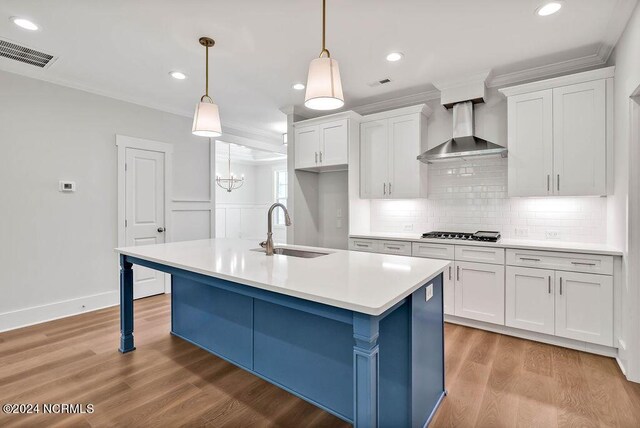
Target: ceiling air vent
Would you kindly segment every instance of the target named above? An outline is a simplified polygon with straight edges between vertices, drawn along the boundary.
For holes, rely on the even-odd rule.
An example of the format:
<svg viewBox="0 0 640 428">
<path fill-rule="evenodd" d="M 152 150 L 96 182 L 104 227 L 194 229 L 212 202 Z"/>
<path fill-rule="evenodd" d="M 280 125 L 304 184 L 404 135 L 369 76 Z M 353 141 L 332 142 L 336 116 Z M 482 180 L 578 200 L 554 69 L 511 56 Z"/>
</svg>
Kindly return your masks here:
<svg viewBox="0 0 640 428">
<path fill-rule="evenodd" d="M 390 83 L 392 81 L 388 78 L 385 78 L 383 79 L 369 83 L 370 88 L 371 87 L 374 87 Z"/>
<path fill-rule="evenodd" d="M 44 68 L 54 60 L 55 56 L 17 44 L 0 38 L 0 57 L 6 58 L 32 65 L 40 68 Z"/>
</svg>

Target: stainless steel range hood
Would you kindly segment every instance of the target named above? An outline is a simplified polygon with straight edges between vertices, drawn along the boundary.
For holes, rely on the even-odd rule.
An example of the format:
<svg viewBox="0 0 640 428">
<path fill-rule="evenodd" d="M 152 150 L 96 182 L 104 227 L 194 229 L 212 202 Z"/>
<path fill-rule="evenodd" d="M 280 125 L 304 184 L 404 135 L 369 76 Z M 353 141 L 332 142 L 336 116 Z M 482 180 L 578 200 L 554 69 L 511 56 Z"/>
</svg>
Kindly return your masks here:
<svg viewBox="0 0 640 428">
<path fill-rule="evenodd" d="M 428 163 L 480 156 L 497 156 L 506 157 L 508 149 L 480 138 L 474 135 L 474 128 L 473 101 L 466 101 L 453 104 L 453 138 L 425 152 L 416 158 L 422 162 Z"/>
</svg>

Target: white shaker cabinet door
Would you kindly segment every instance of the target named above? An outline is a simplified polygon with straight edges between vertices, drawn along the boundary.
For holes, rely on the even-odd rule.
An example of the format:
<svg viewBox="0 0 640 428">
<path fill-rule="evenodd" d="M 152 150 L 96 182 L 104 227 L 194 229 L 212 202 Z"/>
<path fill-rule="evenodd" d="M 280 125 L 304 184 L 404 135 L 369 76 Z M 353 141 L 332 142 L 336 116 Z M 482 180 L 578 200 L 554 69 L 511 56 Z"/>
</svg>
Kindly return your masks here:
<svg viewBox="0 0 640 428">
<path fill-rule="evenodd" d="M 389 156 L 388 141 L 387 120 L 381 120 L 361 123 L 361 144 L 360 148 L 361 158 L 361 171 L 360 194 L 362 198 L 386 198 L 388 191 L 388 160 Z"/>
<path fill-rule="evenodd" d="M 508 266 L 506 270 L 505 311 L 506 325 L 512 327 L 553 335 L 555 330 L 555 309 L 554 305 L 555 299 L 555 272 L 550 270 Z"/>
<path fill-rule="evenodd" d="M 416 157 L 421 154 L 420 140 L 420 115 L 405 115 L 388 119 L 389 145 L 389 175 L 387 191 L 387 196 L 395 199 L 412 198 L 416 198 L 420 196 L 420 163 Z"/>
<path fill-rule="evenodd" d="M 295 169 L 306 168 L 312 168 L 318 166 L 320 142 L 319 128 L 316 126 L 311 126 L 307 127 L 301 128 L 295 130 Z"/>
<path fill-rule="evenodd" d="M 552 89 L 508 97 L 508 192 L 509 196 L 544 196 L 553 194 L 553 94 Z"/>
<path fill-rule="evenodd" d="M 461 317 L 497 324 L 504 325 L 504 299 L 505 295 L 504 282 L 505 266 L 468 262 L 456 262 L 455 277 L 455 315 Z"/>
<path fill-rule="evenodd" d="M 348 165 L 348 119 L 336 121 L 320 125 L 319 129 L 321 144 L 319 162 L 324 166 Z"/>
<path fill-rule="evenodd" d="M 453 261 L 449 266 L 447 270 L 444 271 L 443 276 L 443 290 L 444 310 L 444 314 L 451 315 L 455 315 L 455 280 L 454 278 L 455 264 Z"/>
<path fill-rule="evenodd" d="M 613 346 L 613 280 L 611 276 L 581 273 L 556 271 L 556 327 L 555 331 L 557 336 L 589 342 L 606 346 Z"/>
<path fill-rule="evenodd" d="M 555 185 L 554 192 L 558 195 L 574 196 L 593 195 L 606 195 L 606 80 L 597 80 L 553 89 L 554 155 Z"/>
</svg>

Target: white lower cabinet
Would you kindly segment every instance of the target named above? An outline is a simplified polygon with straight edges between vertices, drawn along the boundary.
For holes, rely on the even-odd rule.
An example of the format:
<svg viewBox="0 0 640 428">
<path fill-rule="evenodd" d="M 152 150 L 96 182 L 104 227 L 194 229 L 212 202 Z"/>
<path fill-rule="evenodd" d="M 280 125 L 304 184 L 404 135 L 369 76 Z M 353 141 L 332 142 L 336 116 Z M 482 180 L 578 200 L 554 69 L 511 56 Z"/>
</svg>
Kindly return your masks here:
<svg viewBox="0 0 640 428">
<path fill-rule="evenodd" d="M 504 325 L 504 311 L 505 283 L 504 279 L 505 271 L 505 266 L 480 263 L 466 262 L 456 262 L 455 271 L 455 316 L 462 317 L 497 324 Z"/>
<path fill-rule="evenodd" d="M 613 346 L 613 278 L 610 276 L 571 272 L 563 272 L 557 271 L 555 276 L 556 294 L 556 323 L 555 332 L 557 336 L 589 342 L 607 346 Z"/>
<path fill-rule="evenodd" d="M 455 315 L 455 281 L 453 273 L 455 269 L 453 261 L 443 275 L 443 296 L 444 306 L 443 310 L 444 314 L 451 315 Z"/>
<path fill-rule="evenodd" d="M 509 266 L 506 269 L 505 310 L 505 322 L 507 326 L 553 335 L 555 331 L 555 296 L 554 292 L 555 284 L 555 271 L 548 270 Z"/>
</svg>

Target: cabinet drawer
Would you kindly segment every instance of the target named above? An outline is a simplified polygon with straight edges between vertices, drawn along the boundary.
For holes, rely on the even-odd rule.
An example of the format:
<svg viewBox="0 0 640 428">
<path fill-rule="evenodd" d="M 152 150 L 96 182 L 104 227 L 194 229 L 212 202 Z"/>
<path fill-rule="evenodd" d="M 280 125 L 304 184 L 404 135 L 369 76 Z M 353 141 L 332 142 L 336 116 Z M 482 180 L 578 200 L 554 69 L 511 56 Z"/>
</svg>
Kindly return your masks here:
<svg viewBox="0 0 640 428">
<path fill-rule="evenodd" d="M 412 245 L 412 255 L 416 257 L 435 258 L 440 259 L 453 260 L 455 257 L 455 252 L 454 245 L 448 245 L 428 243 L 420 243 L 414 242 Z"/>
<path fill-rule="evenodd" d="M 363 239 L 351 238 L 349 241 L 349 250 L 359 251 L 372 252 L 377 252 L 378 250 L 379 241 L 367 239 Z"/>
<path fill-rule="evenodd" d="M 411 246 L 411 242 L 395 241 L 381 241 L 379 250 L 381 253 L 402 255 L 411 256 L 412 247 Z"/>
<path fill-rule="evenodd" d="M 501 248 L 495 248 L 479 246 L 465 246 L 455 245 L 455 260 L 496 264 L 504 264 L 505 258 L 505 250 Z"/>
<path fill-rule="evenodd" d="M 613 275 L 613 256 L 585 254 L 540 251 L 509 249 L 507 251 L 507 265 L 534 267 L 567 271 L 582 272 Z"/>
</svg>

